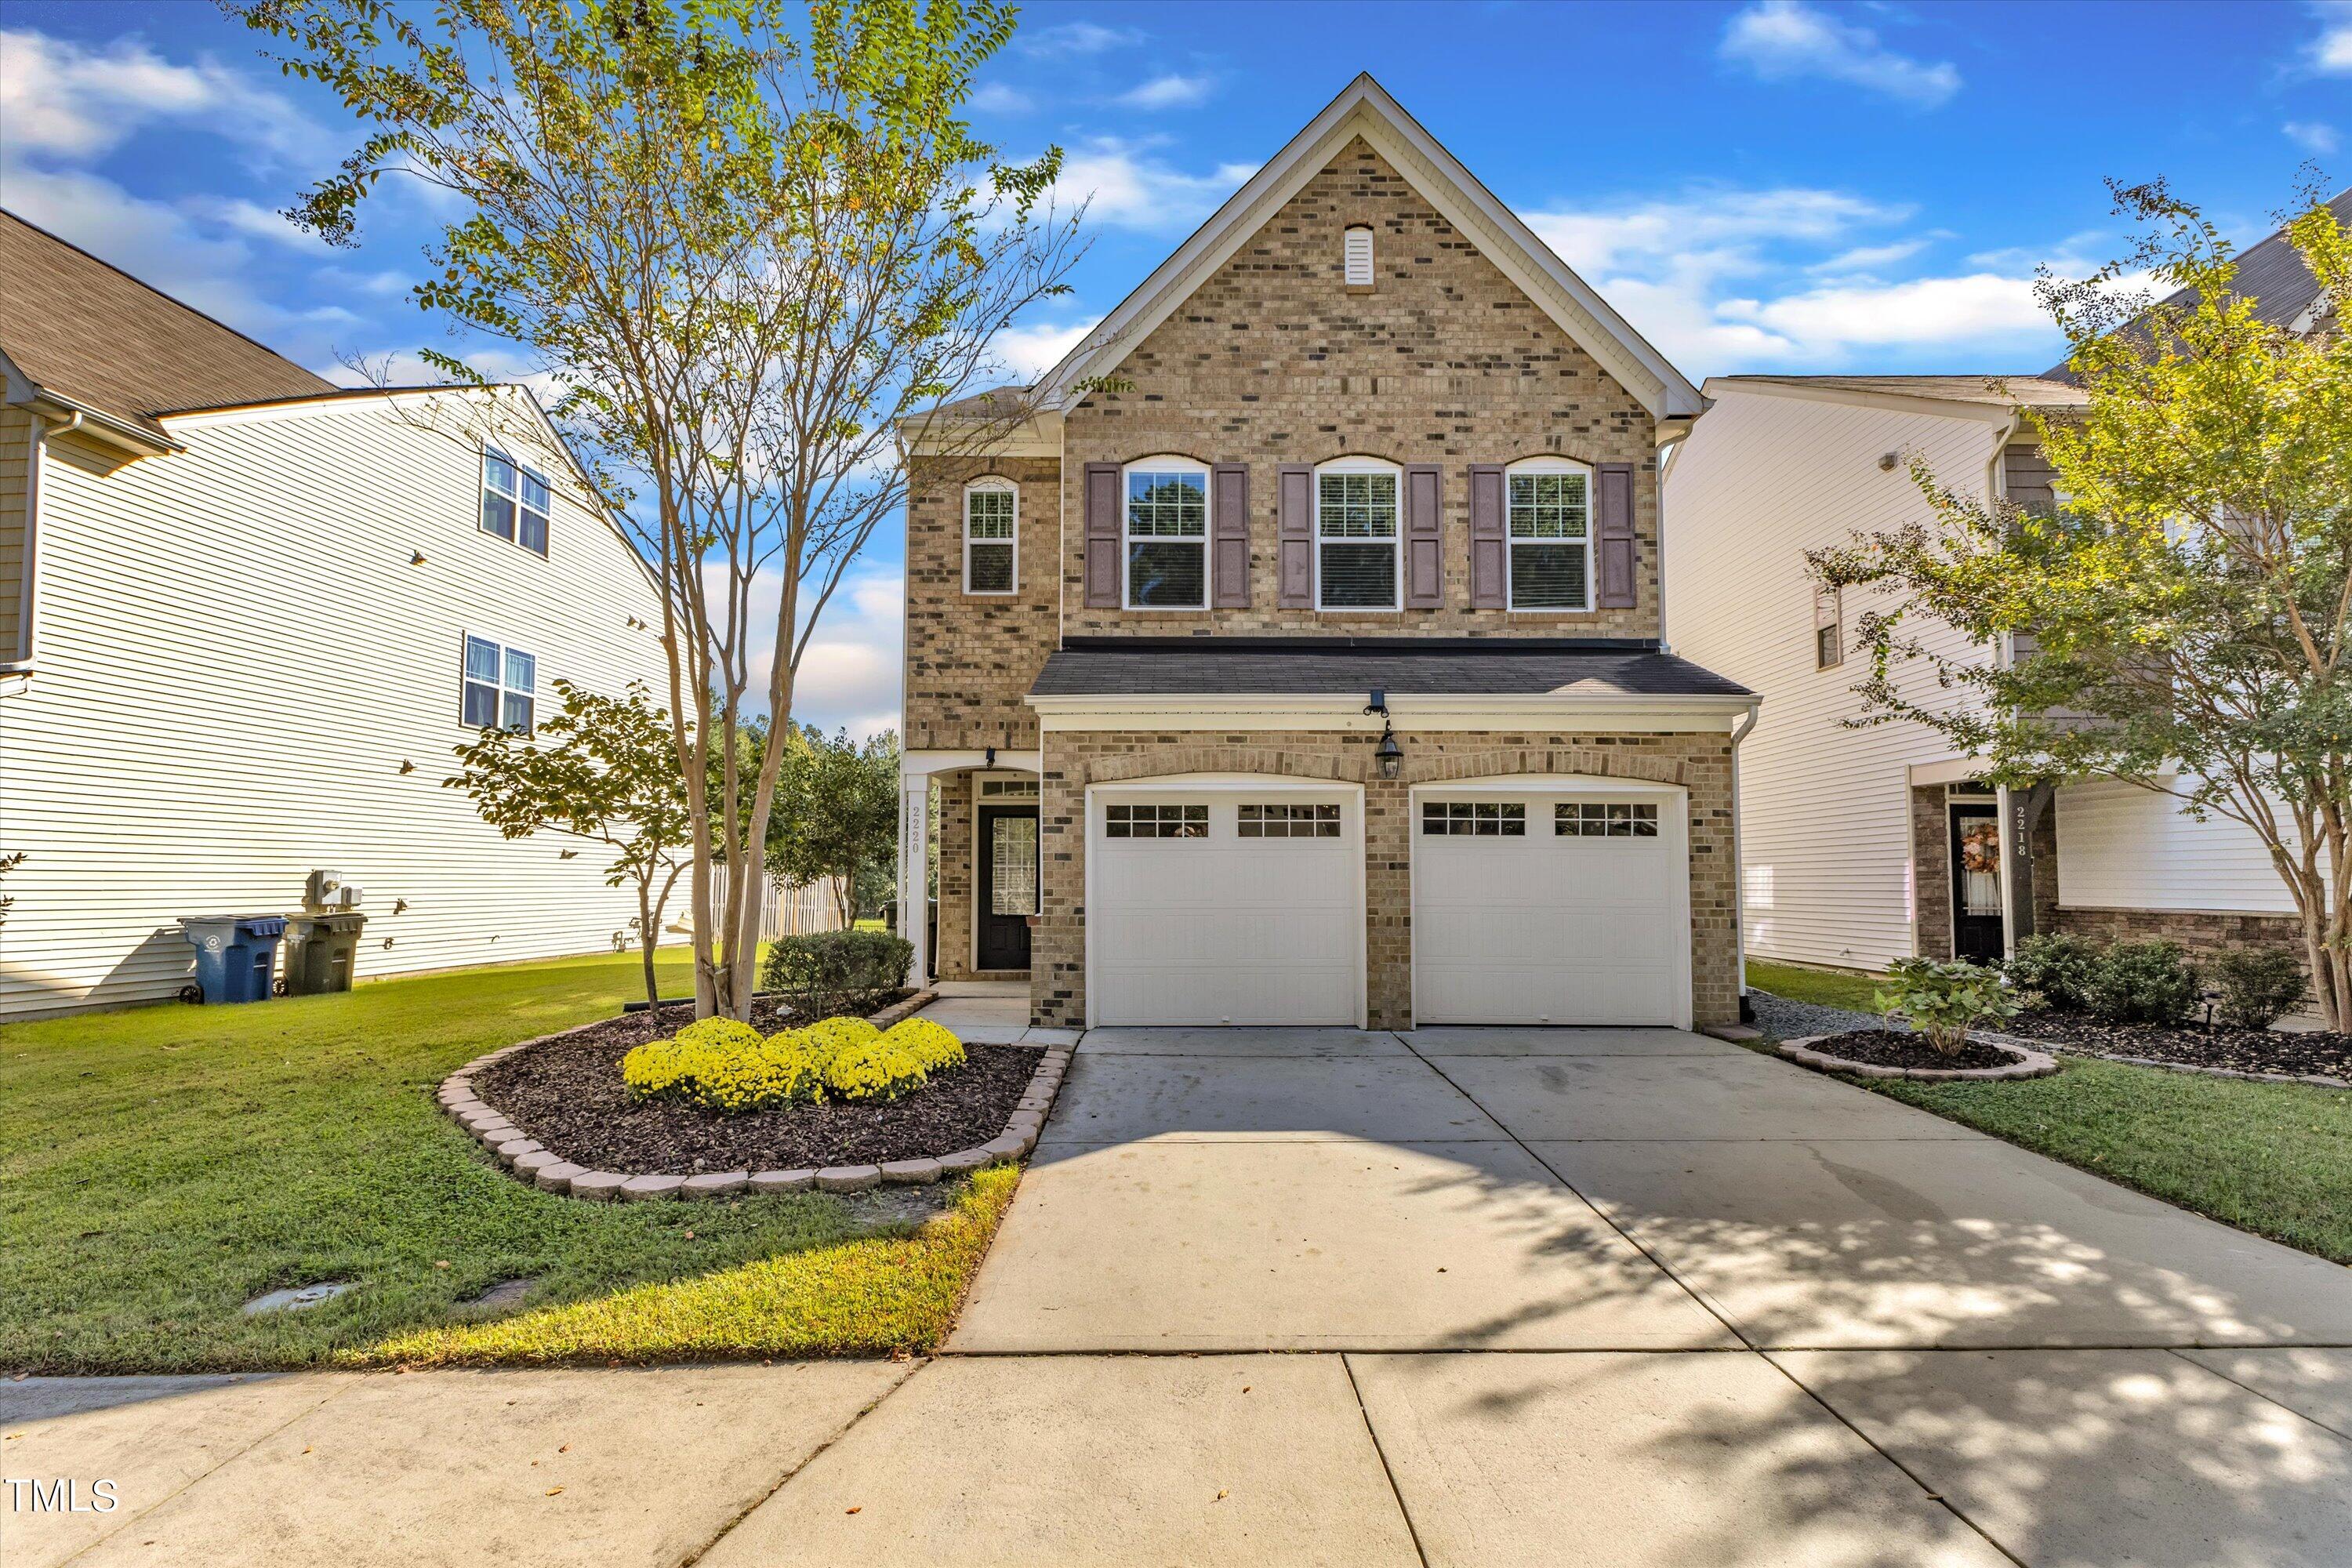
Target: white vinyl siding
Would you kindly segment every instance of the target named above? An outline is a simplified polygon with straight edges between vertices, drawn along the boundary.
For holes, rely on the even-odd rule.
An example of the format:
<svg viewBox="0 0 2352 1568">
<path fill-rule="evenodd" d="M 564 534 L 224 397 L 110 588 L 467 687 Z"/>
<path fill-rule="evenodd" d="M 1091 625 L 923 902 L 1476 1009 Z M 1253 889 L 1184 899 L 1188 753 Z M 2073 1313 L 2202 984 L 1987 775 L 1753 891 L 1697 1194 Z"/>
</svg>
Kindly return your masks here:
<svg viewBox="0 0 2352 1568">
<path fill-rule="evenodd" d="M 1867 671 L 1867 660 L 1824 671 L 1818 668 L 1814 589 L 1802 552 L 1928 514 L 1905 468 L 1880 469 L 1885 452 L 1916 450 L 1948 484 L 1981 491 L 1996 426 L 1938 414 L 1743 392 L 1732 386 L 1675 455 L 1665 479 L 1664 578 L 1670 585 L 1667 634 L 1676 653 L 1760 693 L 1759 721 L 1739 750 L 1741 868 L 1747 953 L 1753 957 L 1875 969 L 1913 951 L 1909 766 L 1947 760 L 1948 745 L 1916 724 L 1844 729 L 1841 721 L 1864 710 L 1852 688 Z M 1939 698 L 1922 660 L 1906 660 L 1893 673 L 1916 696 Z M 1843 598 L 1849 625 L 1877 600 L 1858 589 Z M 1921 628 L 1937 647 L 1957 652 L 1965 646 L 1955 635 Z"/>
<path fill-rule="evenodd" d="M 658 600 L 635 559 L 597 514 L 559 488 L 552 520 L 565 544 L 543 561 L 479 529 L 479 447 L 362 400 L 286 413 L 169 422 L 186 452 L 124 464 L 69 437 L 52 442 L 42 477 L 42 667 L 23 692 L 0 700 L 0 849 L 28 853 L 10 878 L 0 1016 L 172 996 L 190 975 L 192 952 L 175 930 L 179 915 L 296 909 L 309 870 L 333 868 L 365 892 L 359 976 L 612 949 L 635 910 L 631 894 L 604 885 L 602 852 L 550 837 L 505 841 L 443 780 L 456 771 L 463 638 L 470 629 L 533 654 L 541 689 L 561 676 L 609 693 L 636 678 L 661 690 L 663 661 L 653 635 L 626 622 L 659 620 Z M 553 453 L 530 458 L 561 476 Z"/>
<path fill-rule="evenodd" d="M 2214 816 L 2201 823 L 2181 814 L 2179 801 L 2119 782 L 2098 780 L 2063 786 L 2057 793 L 2059 903 L 2063 908 L 2226 911 L 2284 915 L 2295 912 L 2289 893 L 2256 835 L 2238 822 Z"/>
</svg>

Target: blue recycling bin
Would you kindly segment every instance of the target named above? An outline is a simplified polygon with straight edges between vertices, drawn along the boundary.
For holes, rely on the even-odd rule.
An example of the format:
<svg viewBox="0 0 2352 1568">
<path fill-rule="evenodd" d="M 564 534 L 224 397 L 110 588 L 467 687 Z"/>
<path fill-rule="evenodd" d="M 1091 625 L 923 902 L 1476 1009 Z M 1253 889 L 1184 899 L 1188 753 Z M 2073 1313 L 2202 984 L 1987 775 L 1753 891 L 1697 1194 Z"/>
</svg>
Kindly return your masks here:
<svg viewBox="0 0 2352 1568">
<path fill-rule="evenodd" d="M 287 924 L 282 916 L 183 917 L 184 935 L 196 950 L 196 982 L 205 1004 L 257 1002 L 270 997 L 277 949 Z"/>
</svg>

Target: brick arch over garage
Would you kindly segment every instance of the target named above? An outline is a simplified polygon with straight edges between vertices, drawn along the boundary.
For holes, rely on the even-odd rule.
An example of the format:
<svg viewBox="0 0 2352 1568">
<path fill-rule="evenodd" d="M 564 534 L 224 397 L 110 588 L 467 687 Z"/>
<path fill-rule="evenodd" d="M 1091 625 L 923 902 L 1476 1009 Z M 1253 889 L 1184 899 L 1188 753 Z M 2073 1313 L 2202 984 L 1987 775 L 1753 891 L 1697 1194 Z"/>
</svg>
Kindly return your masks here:
<svg viewBox="0 0 2352 1568">
<path fill-rule="evenodd" d="M 1157 749 L 1149 752 L 1093 759 L 1086 765 L 1079 782 L 1086 784 L 1121 783 L 1143 779 L 1193 774 L 1240 774 L 1285 777 L 1360 784 L 1366 776 L 1363 760 L 1352 756 L 1303 754 L 1277 748 L 1225 745 L 1211 746 L 1193 745 Z"/>
<path fill-rule="evenodd" d="M 1413 759 L 1409 737 L 1403 738 L 1408 758 L 1402 777 L 1407 784 L 1439 784 L 1461 780 L 1538 774 L 1554 774 L 1614 778 L 1688 787 L 1687 768 L 1681 759 L 1597 747 L 1566 748 L 1502 748 Z"/>
</svg>

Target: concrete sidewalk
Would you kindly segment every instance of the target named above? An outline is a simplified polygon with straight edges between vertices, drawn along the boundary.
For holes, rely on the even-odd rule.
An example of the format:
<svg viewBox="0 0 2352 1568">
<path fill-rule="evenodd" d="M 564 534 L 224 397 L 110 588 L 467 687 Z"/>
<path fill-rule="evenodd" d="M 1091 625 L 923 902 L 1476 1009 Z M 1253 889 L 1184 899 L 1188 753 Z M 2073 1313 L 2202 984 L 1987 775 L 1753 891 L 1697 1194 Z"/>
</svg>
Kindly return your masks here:
<svg viewBox="0 0 2352 1568">
<path fill-rule="evenodd" d="M 1405 1037 L 1336 1031 L 1099 1031 L 1090 1036 L 946 1352 L 926 1363 L 184 1380 L 33 1380 L 0 1386 L 5 1474 L 116 1479 L 123 1503 L 110 1515 L 0 1513 L 0 1563 L 648 1565 L 1182 1563 L 1783 1565 L 1787 1568 L 2095 1564 L 2341 1568 L 2352 1552 L 2352 1279 L 2343 1269 L 2186 1214 L 1908 1108 L 1740 1049 L 1671 1030 L 1426 1030 Z"/>
</svg>

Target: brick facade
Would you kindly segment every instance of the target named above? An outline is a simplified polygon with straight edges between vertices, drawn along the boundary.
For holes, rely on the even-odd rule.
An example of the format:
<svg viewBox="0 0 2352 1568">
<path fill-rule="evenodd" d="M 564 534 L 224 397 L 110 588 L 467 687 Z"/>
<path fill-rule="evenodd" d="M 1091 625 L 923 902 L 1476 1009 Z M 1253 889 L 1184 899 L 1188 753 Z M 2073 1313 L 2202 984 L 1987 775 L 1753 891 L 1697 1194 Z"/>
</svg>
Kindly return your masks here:
<svg viewBox="0 0 2352 1568">
<path fill-rule="evenodd" d="M 1065 416 L 1063 574 L 1067 633 L 1398 634 L 1656 635 L 1657 482 L 1652 416 L 1361 139 L 1355 139 L 1115 369 L 1128 387 L 1094 393 Z M 1636 607 L 1578 614 L 1522 614 L 1469 609 L 1468 466 L 1547 454 L 1635 465 Z M 1250 466 L 1251 607 L 1196 613 L 1085 608 L 1082 482 L 1086 464 L 1171 454 Z M 1444 608 L 1402 612 L 1322 612 L 1276 607 L 1276 467 L 1349 455 L 1442 466 Z M 1368 290 L 1343 287 L 1342 231 L 1354 223 L 1374 227 L 1377 283 Z"/>
<path fill-rule="evenodd" d="M 1360 732 L 1276 731 L 1223 734 L 1134 731 L 1050 731 L 1045 735 L 1041 823 L 1045 910 L 1033 948 L 1032 1016 L 1039 1024 L 1076 1026 L 1085 1023 L 1085 790 L 1089 784 L 1194 773 L 1256 773 L 1361 784 L 1365 792 L 1368 1023 L 1374 1028 L 1411 1027 L 1410 789 L 1453 779 L 1527 773 L 1611 776 L 1678 784 L 1689 791 L 1693 1016 L 1696 1025 L 1736 1021 L 1738 1010 L 1730 748 L 1725 732 L 1617 735 L 1481 732 L 1409 733 L 1402 777 L 1382 781 L 1370 762 L 1376 736 Z"/>
<path fill-rule="evenodd" d="M 1059 525 L 1058 463 L 1053 458 L 916 458 L 910 461 L 907 511 L 904 742 L 909 749 L 1034 749 L 1037 722 L 1024 698 L 1057 638 Z M 1011 595 L 975 595 L 963 593 L 962 503 L 965 484 L 986 474 L 1011 479 L 1018 489 L 1016 591 Z"/>
<path fill-rule="evenodd" d="M 1912 840 L 1915 954 L 1943 960 L 1950 959 L 1954 952 L 1953 908 L 1947 789 L 1943 784 L 1910 788 Z"/>
</svg>

